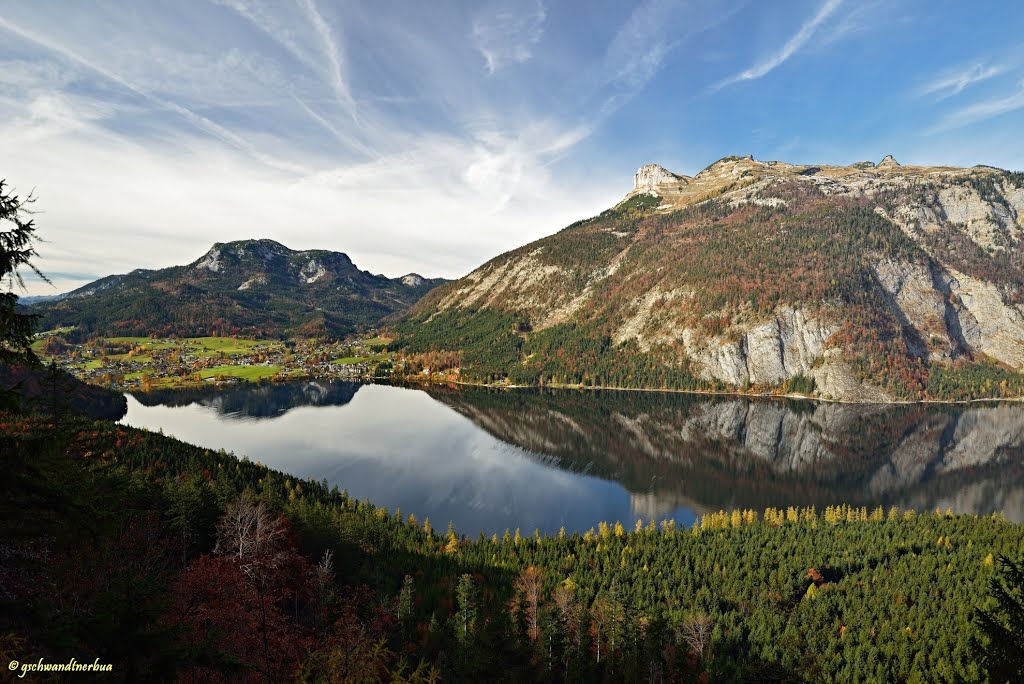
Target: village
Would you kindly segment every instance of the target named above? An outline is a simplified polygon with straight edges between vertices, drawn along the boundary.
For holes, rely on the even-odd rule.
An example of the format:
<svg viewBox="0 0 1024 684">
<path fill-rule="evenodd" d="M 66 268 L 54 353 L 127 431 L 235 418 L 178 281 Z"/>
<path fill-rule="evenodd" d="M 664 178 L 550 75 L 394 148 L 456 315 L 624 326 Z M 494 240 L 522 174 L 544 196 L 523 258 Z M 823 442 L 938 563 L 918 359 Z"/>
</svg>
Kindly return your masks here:
<svg viewBox="0 0 1024 684">
<path fill-rule="evenodd" d="M 85 382 L 118 390 L 144 390 L 212 384 L 321 378 L 360 380 L 389 376 L 395 356 L 386 350 L 389 340 L 376 335 L 337 342 L 312 339 L 290 340 L 252 340 L 230 337 L 169 338 L 121 337 L 98 337 L 80 343 L 68 341 L 70 329 L 64 329 L 38 334 L 32 348 L 44 363 L 55 363 Z"/>
</svg>

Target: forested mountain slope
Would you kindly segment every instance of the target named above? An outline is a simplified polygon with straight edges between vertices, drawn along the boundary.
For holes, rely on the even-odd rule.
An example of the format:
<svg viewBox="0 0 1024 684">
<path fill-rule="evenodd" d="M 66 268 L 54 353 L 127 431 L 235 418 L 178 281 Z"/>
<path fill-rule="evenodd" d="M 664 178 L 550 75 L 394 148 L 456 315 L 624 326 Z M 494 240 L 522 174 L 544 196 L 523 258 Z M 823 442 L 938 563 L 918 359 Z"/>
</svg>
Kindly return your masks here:
<svg viewBox="0 0 1024 684">
<path fill-rule="evenodd" d="M 568 383 L 661 388 L 785 390 L 851 400 L 938 399 L 1022 395 L 1024 382 L 1018 372 L 1024 365 L 1024 175 L 987 167 L 970 168 L 902 166 L 890 158 L 846 166 L 801 166 L 729 156 L 690 178 L 650 165 L 637 172 L 634 190 L 616 207 L 491 260 L 463 278 L 437 289 L 417 304 L 398 327 L 407 353 L 457 352 L 447 360 L 472 380 L 506 379 L 519 384 Z"/>
<path fill-rule="evenodd" d="M 423 278 L 415 273 L 393 279 L 359 270 L 346 254 L 324 250 L 293 251 L 274 241 L 264 239 L 215 244 L 203 257 L 188 265 L 155 270 L 139 269 L 124 275 L 107 276 L 54 300 L 32 305 L 32 312 L 41 314 L 41 330 L 74 325 L 83 333 L 96 332 L 109 335 L 177 335 L 181 336 L 224 335 L 345 335 L 360 326 L 375 326 L 385 317 L 404 310 L 443 280 Z"/>
</svg>

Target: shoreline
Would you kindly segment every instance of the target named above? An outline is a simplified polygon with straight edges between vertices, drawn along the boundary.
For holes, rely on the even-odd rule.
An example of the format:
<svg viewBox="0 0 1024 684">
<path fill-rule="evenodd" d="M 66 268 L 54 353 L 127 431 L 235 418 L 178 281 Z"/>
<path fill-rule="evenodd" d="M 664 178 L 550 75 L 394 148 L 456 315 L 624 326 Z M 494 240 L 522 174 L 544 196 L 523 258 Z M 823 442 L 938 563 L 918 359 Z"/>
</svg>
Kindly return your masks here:
<svg viewBox="0 0 1024 684">
<path fill-rule="evenodd" d="M 635 392 L 731 397 L 755 399 L 786 399 L 813 402 L 858 405 L 865 406 L 889 406 L 922 404 L 933 405 L 960 405 L 978 403 L 1024 403 L 1024 397 L 1000 397 L 951 400 L 924 399 L 920 400 L 862 401 L 818 397 L 796 394 L 749 393 L 738 391 L 716 390 L 696 390 L 657 388 L 599 386 L 561 384 L 529 385 L 489 384 L 464 381 L 438 380 L 409 376 L 402 381 L 418 385 L 454 385 L 484 389 L 515 390 L 557 389 L 561 390 Z"/>
<path fill-rule="evenodd" d="M 243 386 L 250 384 L 282 384 L 290 382 L 307 382 L 321 380 L 336 380 L 366 384 L 383 384 L 429 386 L 455 386 L 494 390 L 539 390 L 548 389 L 582 391 L 631 392 L 709 396 L 770 400 L 783 399 L 797 401 L 867 406 L 933 405 L 966 405 L 980 403 L 1024 403 L 1024 397 L 995 397 L 954 400 L 923 399 L 917 400 L 862 401 L 819 397 L 797 394 L 754 393 L 724 390 L 709 390 L 576 385 L 555 383 L 542 385 L 489 384 L 459 380 L 441 380 L 412 376 L 397 378 L 384 376 L 374 377 L 311 376 L 306 375 L 277 380 L 270 379 L 214 382 L 186 382 L 147 388 L 135 387 L 117 389 L 121 393 L 169 391 L 217 387 Z"/>
</svg>

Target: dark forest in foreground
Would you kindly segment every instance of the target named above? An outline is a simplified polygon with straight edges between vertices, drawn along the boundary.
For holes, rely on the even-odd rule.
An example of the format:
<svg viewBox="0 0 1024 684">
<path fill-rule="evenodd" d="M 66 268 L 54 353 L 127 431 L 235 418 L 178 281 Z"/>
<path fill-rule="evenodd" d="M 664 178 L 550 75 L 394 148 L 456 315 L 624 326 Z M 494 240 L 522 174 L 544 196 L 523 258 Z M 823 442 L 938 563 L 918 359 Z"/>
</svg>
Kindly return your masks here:
<svg viewBox="0 0 1024 684">
<path fill-rule="evenodd" d="M 697 529 L 678 529 L 671 521 L 600 523 L 591 533 L 542 537 L 525 530 L 471 540 L 414 515 L 359 502 L 319 482 L 298 480 L 234 456 L 191 446 L 167 437 L 108 423 L 7 415 L 0 418 L 2 441 L 3 579 L 2 651 L 23 661 L 100 658 L 115 664 L 114 679 L 125 681 L 372 681 L 487 680 L 528 681 L 989 681 L 983 655 L 993 648 L 978 626 L 978 611 L 997 604 L 988 594 L 1003 554 L 1017 559 L 1024 544 L 1024 527 L 991 517 L 840 507 L 735 512 L 705 516 Z"/>
</svg>

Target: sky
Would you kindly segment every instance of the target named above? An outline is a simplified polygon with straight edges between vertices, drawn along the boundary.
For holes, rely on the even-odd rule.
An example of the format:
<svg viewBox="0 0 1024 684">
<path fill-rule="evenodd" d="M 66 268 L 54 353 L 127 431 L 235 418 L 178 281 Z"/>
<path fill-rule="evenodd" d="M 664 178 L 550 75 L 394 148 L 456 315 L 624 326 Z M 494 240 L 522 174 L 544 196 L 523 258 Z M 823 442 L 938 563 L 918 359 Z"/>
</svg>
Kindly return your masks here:
<svg viewBox="0 0 1024 684">
<path fill-rule="evenodd" d="M 502 0 L 497 2 L 281 0 L 0 1 L 0 175 L 21 197 L 33 192 L 40 268 L 53 284 L 27 278 L 26 295 L 56 294 L 106 275 L 193 262 L 215 242 L 268 237 L 293 248 L 345 251 L 361 269 L 388 275 L 462 276 L 489 259 L 612 206 L 630 190 L 635 169 L 651 161 L 690 176 L 723 156 L 735 154 L 800 163 L 845 164 L 892 155 L 902 163 L 976 165 L 1024 170 L 1024 3 L 939 0 L 611 1 Z"/>
</svg>

